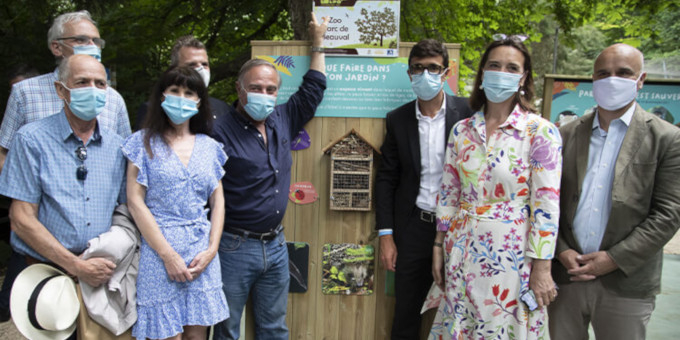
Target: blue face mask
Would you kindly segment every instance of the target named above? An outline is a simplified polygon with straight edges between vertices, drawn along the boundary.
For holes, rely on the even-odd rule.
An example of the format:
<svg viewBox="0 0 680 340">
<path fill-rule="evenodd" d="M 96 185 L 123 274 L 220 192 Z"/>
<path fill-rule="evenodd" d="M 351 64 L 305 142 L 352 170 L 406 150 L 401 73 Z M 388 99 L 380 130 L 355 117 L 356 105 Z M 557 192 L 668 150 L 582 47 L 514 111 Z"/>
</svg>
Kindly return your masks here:
<svg viewBox="0 0 680 340">
<path fill-rule="evenodd" d="M 93 87 L 87 87 L 71 89 L 62 83 L 62 84 L 70 93 L 70 100 L 68 106 L 73 114 L 83 121 L 90 121 L 96 118 L 104 109 L 106 102 L 106 90 Z"/>
<path fill-rule="evenodd" d="M 442 74 L 430 74 L 428 70 L 424 70 L 423 74 L 412 74 L 411 76 L 412 80 L 411 84 L 413 90 L 417 97 L 425 101 L 428 101 L 434 98 L 439 93 L 443 86 L 443 82 L 441 81 L 441 77 L 446 72 L 442 72 Z"/>
<path fill-rule="evenodd" d="M 276 96 L 267 95 L 267 94 L 247 92 L 247 104 L 243 106 L 245 110 L 252 119 L 258 122 L 264 121 L 273 111 L 276 104 Z"/>
<path fill-rule="evenodd" d="M 89 55 L 101 62 L 101 49 L 95 45 L 76 45 L 78 46 L 73 46 L 74 55 L 75 54 L 82 54 Z"/>
<path fill-rule="evenodd" d="M 500 103 L 505 101 L 514 95 L 519 90 L 519 83 L 523 75 L 524 74 L 519 74 L 494 71 L 484 71 L 482 86 L 487 99 L 491 102 L 496 103 Z"/>
<path fill-rule="evenodd" d="M 199 111 L 197 106 L 200 100 L 196 101 L 182 97 L 169 94 L 164 94 L 165 100 L 161 104 L 161 106 L 170 120 L 175 124 L 179 125 L 185 122 L 195 115 Z"/>
</svg>

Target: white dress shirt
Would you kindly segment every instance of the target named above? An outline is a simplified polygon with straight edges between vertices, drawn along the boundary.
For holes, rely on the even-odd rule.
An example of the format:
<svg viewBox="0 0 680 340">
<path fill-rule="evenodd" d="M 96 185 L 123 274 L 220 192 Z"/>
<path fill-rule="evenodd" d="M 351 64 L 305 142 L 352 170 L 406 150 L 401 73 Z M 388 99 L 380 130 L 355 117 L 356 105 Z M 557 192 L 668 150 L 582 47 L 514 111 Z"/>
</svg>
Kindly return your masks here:
<svg viewBox="0 0 680 340">
<path fill-rule="evenodd" d="M 446 116 L 445 112 L 446 104 L 446 97 L 445 95 L 439 110 L 433 118 L 422 114 L 418 105 L 416 105 L 416 117 L 418 121 L 419 141 L 420 147 L 421 161 L 420 184 L 419 193 L 416 200 L 416 204 L 420 209 L 432 212 L 436 209 L 437 199 L 437 195 L 440 189 L 445 151 L 445 143 L 447 136 L 445 135 L 446 125 Z"/>
</svg>

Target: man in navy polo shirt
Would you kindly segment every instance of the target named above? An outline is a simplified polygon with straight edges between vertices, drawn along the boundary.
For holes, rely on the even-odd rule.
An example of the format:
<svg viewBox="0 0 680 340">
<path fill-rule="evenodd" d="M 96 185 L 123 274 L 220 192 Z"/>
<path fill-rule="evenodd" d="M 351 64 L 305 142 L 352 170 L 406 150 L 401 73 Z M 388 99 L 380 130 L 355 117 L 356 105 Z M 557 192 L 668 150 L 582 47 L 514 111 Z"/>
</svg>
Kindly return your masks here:
<svg viewBox="0 0 680 340">
<path fill-rule="evenodd" d="M 224 144 L 224 150 L 230 158 L 225 165 L 226 175 L 222 178 L 225 197 L 225 223 L 219 251 L 224 289 L 230 309 L 230 318 L 215 327 L 215 339 L 239 339 L 240 316 L 250 293 L 254 307 L 256 339 L 288 339 L 288 331 L 285 321 L 289 284 L 288 255 L 281 224 L 286 208 L 292 161 L 290 142 L 308 121 L 312 119 L 326 89 L 325 62 L 322 45 L 329 18 L 325 18 L 320 25 L 312 14 L 309 31 L 312 42 L 310 69 L 304 77 L 299 89 L 285 104 L 275 105 L 281 80 L 275 66 L 266 61 L 256 59 L 246 62 L 241 68 L 236 85 L 239 99 L 234 113 L 219 117 L 214 128 L 214 138 Z"/>
</svg>

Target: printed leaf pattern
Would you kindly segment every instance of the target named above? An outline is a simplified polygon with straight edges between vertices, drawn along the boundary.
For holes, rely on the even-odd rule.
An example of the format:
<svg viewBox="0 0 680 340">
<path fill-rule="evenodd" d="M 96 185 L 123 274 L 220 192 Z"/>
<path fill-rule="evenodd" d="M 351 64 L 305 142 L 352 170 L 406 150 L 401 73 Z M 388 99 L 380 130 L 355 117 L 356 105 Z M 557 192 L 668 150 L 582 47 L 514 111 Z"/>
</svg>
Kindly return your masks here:
<svg viewBox="0 0 680 340">
<path fill-rule="evenodd" d="M 559 189 L 561 173 L 561 141 L 558 130 L 549 122 L 536 115 L 527 113 L 516 107 L 506 121 L 487 137 L 484 116 L 479 112 L 455 125 L 447 142 L 446 161 L 437 208 L 437 230 L 446 231 L 445 244 L 445 291 L 430 335 L 430 339 L 548 339 L 546 308 L 530 312 L 519 299 L 520 294 L 528 289 L 532 258 L 551 259 L 554 255 L 559 214 Z M 434 301 L 433 297 L 428 297 L 428 302 Z"/>
</svg>

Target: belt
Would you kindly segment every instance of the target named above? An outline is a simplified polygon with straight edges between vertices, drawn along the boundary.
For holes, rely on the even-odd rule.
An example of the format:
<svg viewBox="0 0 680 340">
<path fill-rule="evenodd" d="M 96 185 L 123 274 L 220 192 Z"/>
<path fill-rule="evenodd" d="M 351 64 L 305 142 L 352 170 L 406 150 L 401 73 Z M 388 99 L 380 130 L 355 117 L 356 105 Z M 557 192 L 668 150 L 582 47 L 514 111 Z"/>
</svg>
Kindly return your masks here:
<svg viewBox="0 0 680 340">
<path fill-rule="evenodd" d="M 416 206 L 416 212 L 420 220 L 424 222 L 431 223 L 435 223 L 436 219 L 436 213 L 431 211 L 423 210 Z"/>
<path fill-rule="evenodd" d="M 274 240 L 278 235 L 284 229 L 283 225 L 279 225 L 276 229 L 269 232 L 263 233 L 259 233 L 253 232 L 238 228 L 230 227 L 225 226 L 224 230 L 230 233 L 247 238 L 269 241 Z"/>
</svg>

